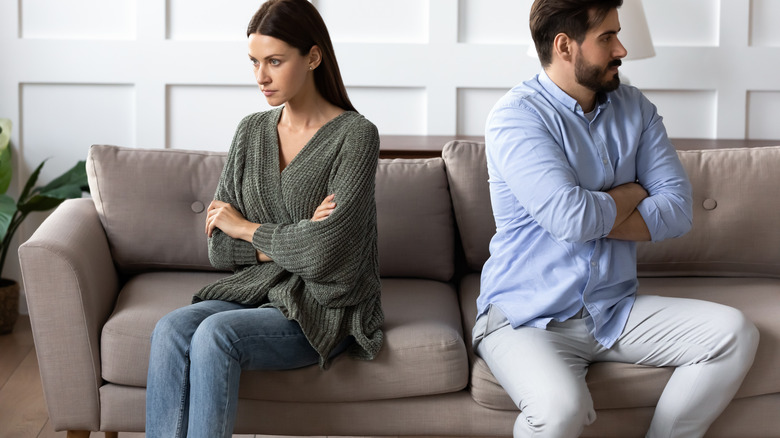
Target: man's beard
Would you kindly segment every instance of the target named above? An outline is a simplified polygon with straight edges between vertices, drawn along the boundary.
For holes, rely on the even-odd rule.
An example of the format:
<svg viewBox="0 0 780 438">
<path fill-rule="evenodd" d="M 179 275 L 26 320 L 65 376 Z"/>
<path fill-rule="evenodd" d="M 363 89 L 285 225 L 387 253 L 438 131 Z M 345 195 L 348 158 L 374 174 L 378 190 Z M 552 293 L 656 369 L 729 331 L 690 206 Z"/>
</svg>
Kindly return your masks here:
<svg viewBox="0 0 780 438">
<path fill-rule="evenodd" d="M 615 74 L 611 80 L 601 80 L 607 74 L 607 70 L 614 66 L 619 66 L 623 63 L 620 59 L 616 59 L 610 62 L 605 69 L 601 69 L 598 65 L 586 64 L 584 57 L 580 54 L 575 62 L 575 77 L 578 83 L 597 93 L 606 93 L 616 90 L 620 84 L 619 74 Z"/>
</svg>

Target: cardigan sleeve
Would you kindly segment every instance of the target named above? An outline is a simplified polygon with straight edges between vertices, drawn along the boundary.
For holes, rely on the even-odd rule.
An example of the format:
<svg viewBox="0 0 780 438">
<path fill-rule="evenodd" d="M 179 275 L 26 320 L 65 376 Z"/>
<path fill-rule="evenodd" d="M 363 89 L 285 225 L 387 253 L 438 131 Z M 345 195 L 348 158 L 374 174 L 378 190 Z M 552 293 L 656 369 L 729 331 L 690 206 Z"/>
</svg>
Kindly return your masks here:
<svg viewBox="0 0 780 438">
<path fill-rule="evenodd" d="M 215 194 L 214 199 L 229 203 L 240 211 L 239 192 L 237 187 L 243 176 L 245 157 L 246 138 L 253 115 L 244 118 L 239 124 L 234 136 Z M 212 232 L 212 236 L 208 240 L 208 253 L 211 264 L 217 269 L 234 271 L 242 267 L 258 264 L 257 255 L 252 243 L 232 238 L 217 228 Z"/>
<path fill-rule="evenodd" d="M 356 294 L 349 294 L 365 275 L 377 276 L 376 213 L 374 193 L 379 147 L 379 138 L 376 126 L 361 117 L 349 127 L 342 146 L 332 165 L 331 176 L 328 183 L 328 193 L 335 194 L 336 207 L 328 218 L 317 222 L 305 220 L 292 224 L 262 224 L 253 236 L 253 244 L 286 270 L 301 277 L 307 283 L 307 289 L 322 306 L 335 307 L 354 305 L 359 299 Z"/>
</svg>

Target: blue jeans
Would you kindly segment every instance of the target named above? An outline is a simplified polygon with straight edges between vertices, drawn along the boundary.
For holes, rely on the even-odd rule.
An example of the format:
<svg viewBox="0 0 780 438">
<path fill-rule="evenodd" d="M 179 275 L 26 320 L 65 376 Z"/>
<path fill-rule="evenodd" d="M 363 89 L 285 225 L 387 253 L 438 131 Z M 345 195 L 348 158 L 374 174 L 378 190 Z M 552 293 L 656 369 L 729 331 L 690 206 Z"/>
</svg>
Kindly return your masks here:
<svg viewBox="0 0 780 438">
<path fill-rule="evenodd" d="M 317 364 L 320 357 L 307 340 L 297 322 L 288 320 L 278 309 L 249 307 L 225 301 L 204 301 L 172 311 L 157 323 L 152 335 L 146 397 L 146 438 L 195 437 L 232 437 L 237 409 L 240 370 L 286 370 Z M 344 351 L 351 341 L 351 337 L 340 343 L 332 356 Z"/>
</svg>

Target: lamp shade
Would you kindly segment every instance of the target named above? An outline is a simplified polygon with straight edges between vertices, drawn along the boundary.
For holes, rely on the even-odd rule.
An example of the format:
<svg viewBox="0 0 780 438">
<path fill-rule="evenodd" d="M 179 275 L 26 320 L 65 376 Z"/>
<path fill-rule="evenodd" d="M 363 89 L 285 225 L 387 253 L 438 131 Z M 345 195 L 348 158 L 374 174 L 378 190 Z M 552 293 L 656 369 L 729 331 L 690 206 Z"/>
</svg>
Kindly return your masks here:
<svg viewBox="0 0 780 438">
<path fill-rule="evenodd" d="M 631 60 L 642 59 L 655 56 L 655 52 L 646 18 L 641 0 L 624 0 L 623 4 L 618 10 L 619 17 L 621 28 L 619 35 L 619 39 L 626 49 L 628 53 L 624 60 Z"/>
</svg>

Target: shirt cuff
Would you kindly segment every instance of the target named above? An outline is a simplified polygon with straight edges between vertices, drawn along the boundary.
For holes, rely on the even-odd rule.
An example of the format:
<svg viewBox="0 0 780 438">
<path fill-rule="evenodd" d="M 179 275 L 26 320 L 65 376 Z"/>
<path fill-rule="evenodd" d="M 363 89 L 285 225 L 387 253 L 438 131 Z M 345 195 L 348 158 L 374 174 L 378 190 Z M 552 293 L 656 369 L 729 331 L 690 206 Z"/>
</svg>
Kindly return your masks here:
<svg viewBox="0 0 780 438">
<path fill-rule="evenodd" d="M 651 236 L 651 240 L 653 242 L 664 239 L 667 233 L 667 228 L 665 223 L 662 219 L 662 213 L 658 205 L 651 197 L 647 197 L 640 202 L 637 208 L 645 223 Z"/>
<path fill-rule="evenodd" d="M 601 210 L 601 235 L 597 238 L 605 238 L 611 231 L 614 226 L 617 215 L 617 208 L 614 200 L 610 195 L 605 192 L 592 192 L 594 195 Z"/>
</svg>

